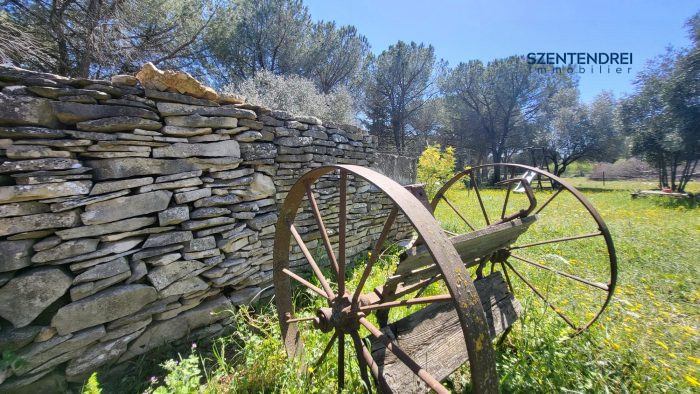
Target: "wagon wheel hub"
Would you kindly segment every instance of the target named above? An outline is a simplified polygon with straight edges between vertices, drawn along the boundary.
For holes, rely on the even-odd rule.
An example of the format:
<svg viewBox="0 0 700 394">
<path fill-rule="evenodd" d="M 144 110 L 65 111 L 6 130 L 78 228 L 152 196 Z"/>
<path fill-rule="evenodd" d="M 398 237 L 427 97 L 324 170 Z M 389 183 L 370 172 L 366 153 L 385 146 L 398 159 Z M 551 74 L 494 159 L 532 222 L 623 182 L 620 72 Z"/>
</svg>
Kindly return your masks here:
<svg viewBox="0 0 700 394">
<path fill-rule="evenodd" d="M 352 303 L 351 295 L 347 294 L 335 297 L 331 302 L 331 307 L 325 307 L 319 308 L 316 312 L 316 317 L 313 321 L 314 327 L 324 332 L 328 332 L 334 329 L 347 334 L 358 330 L 360 325 L 359 319 L 366 315 L 359 310 L 357 303 Z"/>
<path fill-rule="evenodd" d="M 495 263 L 504 263 L 511 255 L 510 251 L 509 250 L 505 248 L 501 248 L 496 251 L 491 258 L 491 261 Z"/>
</svg>

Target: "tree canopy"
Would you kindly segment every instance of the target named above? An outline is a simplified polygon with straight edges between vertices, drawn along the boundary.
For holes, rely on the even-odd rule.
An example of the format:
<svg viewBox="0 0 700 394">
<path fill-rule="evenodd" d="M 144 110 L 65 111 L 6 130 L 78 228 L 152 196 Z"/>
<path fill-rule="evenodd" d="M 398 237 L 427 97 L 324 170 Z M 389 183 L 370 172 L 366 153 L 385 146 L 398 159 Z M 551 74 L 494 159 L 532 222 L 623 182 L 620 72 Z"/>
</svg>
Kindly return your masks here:
<svg viewBox="0 0 700 394">
<path fill-rule="evenodd" d="M 332 21 L 315 21 L 301 0 L 0 0 L 0 61 L 36 70 L 86 78 L 101 78 L 118 73 L 133 73 L 148 61 L 159 67 L 183 69 L 218 89 L 237 90 L 249 96 L 251 102 L 362 124 L 380 139 L 380 149 L 415 155 L 429 145 L 454 146 L 455 161 L 461 166 L 497 162 L 521 161 L 530 163 L 529 153 L 538 150 L 556 174 L 562 174 L 570 164 L 582 159 L 611 161 L 632 154 L 659 167 L 659 183 L 681 191 L 697 167 L 700 125 L 700 12 L 690 18 L 687 25 L 694 46 L 665 54 L 638 75 L 634 94 L 617 99 L 605 91 L 588 104 L 579 98 L 577 74 L 533 71 L 520 54 L 490 61 L 466 60 L 451 67 L 436 57 L 435 48 L 428 43 L 399 41 L 385 48 L 371 48 L 368 41 L 355 26 L 342 26 Z"/>
<path fill-rule="evenodd" d="M 632 153 L 640 156 L 659 169 L 659 183 L 661 187 L 668 187 L 675 191 L 683 191 L 695 170 L 700 159 L 700 69 L 700 12 L 689 20 L 688 25 L 693 45 L 690 49 L 677 51 L 671 50 L 656 59 L 640 74 L 635 82 L 636 92 L 621 102 L 620 110 L 620 121 L 623 130 L 630 138 L 632 145 Z"/>
</svg>

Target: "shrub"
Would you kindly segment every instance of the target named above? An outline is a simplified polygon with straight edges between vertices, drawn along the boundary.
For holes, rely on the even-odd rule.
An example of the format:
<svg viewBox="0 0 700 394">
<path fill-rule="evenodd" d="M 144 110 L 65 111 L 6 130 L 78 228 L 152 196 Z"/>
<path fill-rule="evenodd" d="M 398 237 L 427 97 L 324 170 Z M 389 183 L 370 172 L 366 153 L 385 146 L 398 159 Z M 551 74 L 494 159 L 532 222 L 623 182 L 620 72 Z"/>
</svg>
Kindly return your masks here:
<svg viewBox="0 0 700 394">
<path fill-rule="evenodd" d="M 81 394 L 101 394 L 102 390 L 100 386 L 96 372 L 92 373 L 88 380 L 84 384 L 81 390 Z"/>
<path fill-rule="evenodd" d="M 604 178 L 609 180 L 618 179 L 653 179 L 655 175 L 655 171 L 647 163 L 635 158 L 623 159 L 618 160 L 614 163 L 598 163 L 594 168 L 588 178 L 595 180 L 601 180 Z"/>
<path fill-rule="evenodd" d="M 187 358 L 182 358 L 178 361 L 172 359 L 168 360 L 161 365 L 168 373 L 164 379 L 164 385 L 156 387 L 152 392 L 154 394 L 185 394 L 196 393 L 200 391 L 200 380 L 202 379 L 200 365 L 200 359 L 195 351 L 196 347 L 193 343 L 192 352 Z M 156 379 L 152 377 L 152 383 L 157 383 Z M 147 392 L 151 392 L 149 389 Z"/>
<path fill-rule="evenodd" d="M 454 148 L 449 146 L 443 151 L 440 144 L 428 146 L 422 153 L 419 159 L 417 167 L 417 177 L 420 183 L 424 183 L 426 192 L 430 200 L 443 184 L 449 180 L 454 174 L 455 165 Z"/>
<path fill-rule="evenodd" d="M 327 94 L 320 92 L 311 80 L 295 75 L 277 75 L 264 70 L 258 72 L 252 77 L 236 85 L 229 85 L 224 88 L 224 92 L 240 94 L 244 95 L 250 103 L 275 109 L 279 109 L 300 115 L 311 115 L 326 120 L 331 120 L 338 123 L 352 124 L 354 120 L 353 100 L 348 90 L 344 87 L 340 87 Z"/>
</svg>

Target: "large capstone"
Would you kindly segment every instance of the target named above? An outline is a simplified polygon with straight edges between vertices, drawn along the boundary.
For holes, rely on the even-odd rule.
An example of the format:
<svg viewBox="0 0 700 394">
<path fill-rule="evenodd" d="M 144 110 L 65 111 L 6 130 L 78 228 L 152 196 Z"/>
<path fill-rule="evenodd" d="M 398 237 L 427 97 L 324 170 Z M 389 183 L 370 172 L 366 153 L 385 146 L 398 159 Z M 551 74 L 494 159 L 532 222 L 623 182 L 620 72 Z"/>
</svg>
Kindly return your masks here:
<svg viewBox="0 0 700 394">
<path fill-rule="evenodd" d="M 66 292 L 72 283 L 72 277 L 61 268 L 43 267 L 31 270 L 16 276 L 0 289 L 0 316 L 11 322 L 16 327 L 22 327 L 28 325 L 43 311 Z"/>
</svg>

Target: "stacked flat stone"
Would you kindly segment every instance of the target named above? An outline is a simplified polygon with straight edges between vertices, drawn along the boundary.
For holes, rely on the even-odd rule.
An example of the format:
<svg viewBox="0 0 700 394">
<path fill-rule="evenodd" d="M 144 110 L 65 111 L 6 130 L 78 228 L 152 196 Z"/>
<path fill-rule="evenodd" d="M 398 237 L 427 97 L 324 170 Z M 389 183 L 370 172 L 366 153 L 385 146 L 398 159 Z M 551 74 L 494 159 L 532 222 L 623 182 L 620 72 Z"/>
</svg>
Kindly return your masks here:
<svg viewBox="0 0 700 394">
<path fill-rule="evenodd" d="M 333 164 L 350 164 L 374 167 L 377 139 L 357 127 L 326 122 L 325 127 L 318 118 L 307 116 L 295 116 L 285 111 L 270 111 L 259 117 L 264 125 L 262 130 L 275 135 L 274 143 L 277 147 L 278 153 L 275 158 L 278 168 L 274 181 L 277 189 L 277 200 L 282 201 L 296 180 L 310 169 Z M 347 256 L 356 256 L 373 247 L 393 206 L 388 196 L 378 192 L 368 182 L 350 175 L 348 181 L 346 240 Z M 315 185 L 314 192 L 331 241 L 336 246 L 338 241 L 337 229 L 338 225 L 339 193 L 338 185 L 339 175 L 335 173 L 323 177 Z M 324 253 L 315 219 L 308 203 L 303 203 L 294 224 L 309 249 L 321 249 L 320 253 Z M 399 239 L 408 236 L 412 228 L 404 216 L 400 213 L 390 233 L 389 239 Z M 295 245 L 290 256 L 290 266 L 310 270 L 308 265 L 299 247 Z"/>
<path fill-rule="evenodd" d="M 377 140 L 357 128 L 325 124 L 318 119 L 249 105 L 225 95 L 217 102 L 172 92 L 144 89 L 133 76 L 114 76 L 111 81 L 76 79 L 0 66 L 0 273 L 0 349 L 10 351 L 23 361 L 14 369 L 0 370 L 0 391 L 17 389 L 45 379 L 80 381 L 98 368 L 128 360 L 161 345 L 204 336 L 211 337 L 229 328 L 229 313 L 220 313 L 272 293 L 272 250 L 278 206 L 295 180 L 311 168 L 334 163 L 372 165 Z M 353 255 L 367 249 L 377 237 L 392 204 L 363 181 L 351 179 L 349 191 L 348 243 Z M 321 181 L 315 189 L 329 230 L 337 228 L 337 176 Z M 318 231 L 307 207 L 299 216 L 297 226 L 310 247 L 318 247 Z M 298 247 L 294 247 L 293 266 L 305 265 Z M 407 232 L 407 222 L 402 218 L 392 232 Z"/>
</svg>

